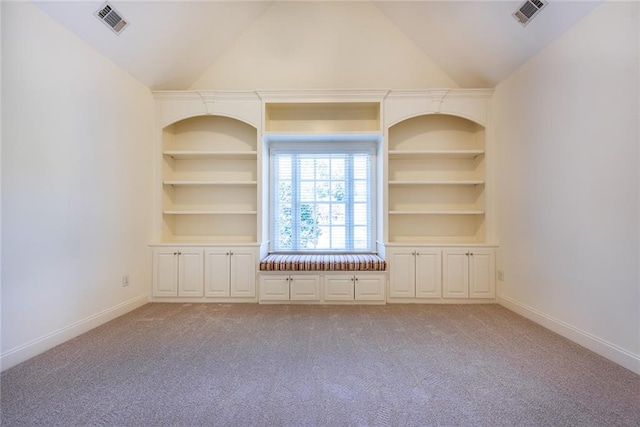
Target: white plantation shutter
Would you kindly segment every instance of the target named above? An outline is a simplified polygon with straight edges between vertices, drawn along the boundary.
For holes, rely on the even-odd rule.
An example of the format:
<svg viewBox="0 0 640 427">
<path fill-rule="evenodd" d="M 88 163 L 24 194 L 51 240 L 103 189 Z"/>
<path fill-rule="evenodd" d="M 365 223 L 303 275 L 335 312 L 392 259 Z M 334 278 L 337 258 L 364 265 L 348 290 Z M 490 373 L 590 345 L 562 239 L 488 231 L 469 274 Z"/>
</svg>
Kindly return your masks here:
<svg viewBox="0 0 640 427">
<path fill-rule="evenodd" d="M 309 251 L 371 252 L 373 248 L 375 223 L 374 212 L 375 178 L 374 163 L 375 146 L 371 143 L 360 144 L 332 142 L 309 144 L 301 142 L 290 142 L 271 145 L 271 239 L 273 252 Z"/>
</svg>

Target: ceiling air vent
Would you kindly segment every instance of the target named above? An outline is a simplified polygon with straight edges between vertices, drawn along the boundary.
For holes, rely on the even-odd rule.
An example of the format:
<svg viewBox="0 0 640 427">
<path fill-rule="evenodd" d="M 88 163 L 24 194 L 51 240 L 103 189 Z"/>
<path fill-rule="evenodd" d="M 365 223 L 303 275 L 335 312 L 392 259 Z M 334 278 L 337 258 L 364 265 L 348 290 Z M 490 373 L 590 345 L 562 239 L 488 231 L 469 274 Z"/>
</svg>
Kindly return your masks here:
<svg viewBox="0 0 640 427">
<path fill-rule="evenodd" d="M 547 2 L 543 0 L 527 0 L 512 14 L 524 27 L 546 6 Z"/>
<path fill-rule="evenodd" d="M 106 1 L 99 10 L 93 14 L 106 25 L 115 33 L 119 35 L 128 24 L 116 10 Z"/>
</svg>

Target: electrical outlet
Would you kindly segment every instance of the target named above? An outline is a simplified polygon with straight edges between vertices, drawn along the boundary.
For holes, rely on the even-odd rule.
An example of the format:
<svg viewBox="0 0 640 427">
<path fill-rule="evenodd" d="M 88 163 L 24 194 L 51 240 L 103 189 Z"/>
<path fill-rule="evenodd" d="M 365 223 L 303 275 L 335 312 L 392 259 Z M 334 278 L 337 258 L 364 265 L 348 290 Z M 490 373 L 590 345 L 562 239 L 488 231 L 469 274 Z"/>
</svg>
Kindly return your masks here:
<svg viewBox="0 0 640 427">
<path fill-rule="evenodd" d="M 122 286 L 125 287 L 129 286 L 130 282 L 129 281 L 129 275 L 127 274 L 122 277 Z"/>
<path fill-rule="evenodd" d="M 497 273 L 497 277 L 499 281 L 504 281 L 504 272 L 502 270 L 498 270 Z"/>
</svg>

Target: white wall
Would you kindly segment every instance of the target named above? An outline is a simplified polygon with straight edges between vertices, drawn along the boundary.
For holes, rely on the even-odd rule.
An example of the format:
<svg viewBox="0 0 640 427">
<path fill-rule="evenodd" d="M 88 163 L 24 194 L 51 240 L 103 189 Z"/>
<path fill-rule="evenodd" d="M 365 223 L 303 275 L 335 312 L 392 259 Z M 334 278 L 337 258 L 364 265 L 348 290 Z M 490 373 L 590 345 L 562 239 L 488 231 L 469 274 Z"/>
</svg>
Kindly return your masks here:
<svg viewBox="0 0 640 427">
<path fill-rule="evenodd" d="M 152 184 L 153 100 L 148 89 L 27 2 L 2 2 L 2 238 L 2 369 L 15 364 L 146 302 L 149 285 L 148 244 Z M 122 288 L 122 274 L 130 274 L 130 287 Z"/>
<path fill-rule="evenodd" d="M 245 31 L 193 85 L 191 89 L 253 90 L 258 89 L 302 89 L 383 88 L 403 89 L 457 87 L 456 83 L 452 80 L 412 42 L 375 6 L 368 2 L 276 2 Z"/>
<path fill-rule="evenodd" d="M 500 269 L 504 270 L 505 281 L 499 284 L 499 295 L 503 304 L 640 373 L 640 340 L 639 215 L 639 87 L 638 2 L 606 2 L 497 86 L 492 103 L 494 123 L 497 228 L 501 246 Z"/>
</svg>

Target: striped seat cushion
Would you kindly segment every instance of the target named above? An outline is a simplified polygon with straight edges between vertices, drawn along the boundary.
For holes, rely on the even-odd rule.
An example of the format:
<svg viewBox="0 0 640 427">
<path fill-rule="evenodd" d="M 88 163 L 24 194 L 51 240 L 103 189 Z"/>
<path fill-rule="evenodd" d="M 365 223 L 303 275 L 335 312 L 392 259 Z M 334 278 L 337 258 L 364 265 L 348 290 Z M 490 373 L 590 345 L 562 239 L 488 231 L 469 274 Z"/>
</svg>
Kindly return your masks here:
<svg viewBox="0 0 640 427">
<path fill-rule="evenodd" d="M 376 255 L 370 254 L 271 254 L 260 261 L 260 271 L 382 271 L 386 270 L 386 263 L 384 259 Z"/>
</svg>

